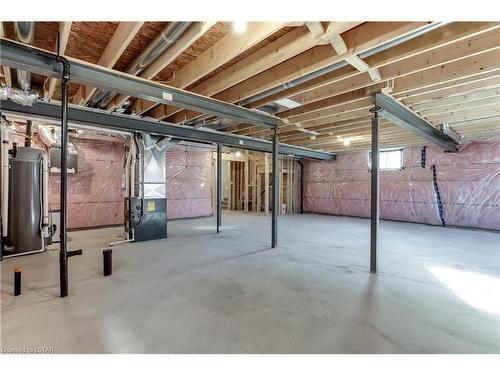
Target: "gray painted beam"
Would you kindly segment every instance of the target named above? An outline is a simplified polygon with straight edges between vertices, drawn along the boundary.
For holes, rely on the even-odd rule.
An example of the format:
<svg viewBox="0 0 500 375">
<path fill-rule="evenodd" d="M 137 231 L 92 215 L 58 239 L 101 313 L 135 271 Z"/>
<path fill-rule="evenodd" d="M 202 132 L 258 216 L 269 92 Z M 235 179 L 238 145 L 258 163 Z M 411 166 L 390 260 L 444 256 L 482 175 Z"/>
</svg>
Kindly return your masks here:
<svg viewBox="0 0 500 375">
<path fill-rule="evenodd" d="M 375 105 L 381 108 L 380 116 L 407 130 L 408 130 L 444 148 L 449 151 L 456 151 L 457 143 L 450 137 L 434 127 L 433 125 L 400 102 L 391 96 L 383 92 L 375 93 Z"/>
<path fill-rule="evenodd" d="M 78 106 L 68 106 L 68 119 L 71 123 L 89 125 L 103 128 L 133 132 L 137 131 L 167 136 L 204 143 L 217 143 L 238 148 L 272 153 L 272 142 L 250 137 L 233 135 L 229 133 L 178 125 L 160 121 L 142 118 L 134 116 L 112 113 L 106 111 Z M 32 106 L 23 106 L 10 101 L 0 101 L 0 109 L 6 113 L 18 113 L 32 118 L 49 119 L 59 122 L 61 110 L 59 105 L 39 102 Z M 335 154 L 313 150 L 303 147 L 281 144 L 279 152 L 285 155 L 294 155 L 295 157 L 322 160 L 335 160 Z"/>
<path fill-rule="evenodd" d="M 279 125 L 280 120 L 275 116 L 235 105 L 158 83 L 128 74 L 70 58 L 65 58 L 70 64 L 70 81 L 104 89 L 138 98 L 196 111 L 207 114 L 214 115 L 264 127 L 273 128 Z M 60 78 L 62 73 L 62 64 L 56 61 L 57 55 L 45 51 L 3 39 L 1 39 L 0 58 L 2 65 L 35 73 L 50 77 Z"/>
</svg>

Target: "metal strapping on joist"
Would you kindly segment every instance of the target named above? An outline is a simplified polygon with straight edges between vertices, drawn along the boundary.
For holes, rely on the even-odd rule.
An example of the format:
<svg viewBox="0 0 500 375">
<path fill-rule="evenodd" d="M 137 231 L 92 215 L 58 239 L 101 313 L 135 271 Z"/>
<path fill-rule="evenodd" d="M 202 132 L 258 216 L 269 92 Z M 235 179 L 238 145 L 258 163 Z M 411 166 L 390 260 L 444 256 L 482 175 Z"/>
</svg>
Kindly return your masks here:
<svg viewBox="0 0 500 375">
<path fill-rule="evenodd" d="M 440 219 L 442 226 L 445 226 L 444 212 L 440 193 L 437 181 L 436 165 L 432 165 L 431 167 L 433 175 L 433 181 L 434 189 L 436 196 L 436 201 Z"/>
<path fill-rule="evenodd" d="M 426 152 L 427 146 L 423 146 L 422 150 L 421 151 L 421 167 L 424 168 L 426 167 Z"/>
</svg>

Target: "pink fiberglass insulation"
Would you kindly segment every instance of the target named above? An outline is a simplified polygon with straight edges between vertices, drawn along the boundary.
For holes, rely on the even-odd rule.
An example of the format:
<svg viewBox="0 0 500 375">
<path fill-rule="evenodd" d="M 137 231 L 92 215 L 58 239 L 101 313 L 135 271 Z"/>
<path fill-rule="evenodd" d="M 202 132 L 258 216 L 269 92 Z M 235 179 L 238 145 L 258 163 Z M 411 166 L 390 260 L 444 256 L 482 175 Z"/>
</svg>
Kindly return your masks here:
<svg viewBox="0 0 500 375">
<path fill-rule="evenodd" d="M 124 223 L 124 190 L 122 186 L 124 179 L 123 159 L 124 155 L 123 144 L 119 142 L 104 141 L 72 138 L 71 140 L 78 152 L 78 173 L 68 175 L 68 229 L 86 228 L 110 225 L 119 225 Z M 211 189 L 212 185 L 212 151 L 208 148 L 176 145 L 166 153 L 167 177 L 167 210 L 169 219 L 188 218 L 212 215 Z M 50 179 L 50 191 L 49 202 L 51 210 L 59 209 L 60 174 L 51 172 Z"/>
<path fill-rule="evenodd" d="M 500 138 L 462 144 L 458 153 L 446 153 L 439 147 L 432 145 L 426 147 L 426 166 L 422 169 L 421 162 L 422 147 L 411 147 L 403 149 L 403 168 L 399 170 L 380 171 L 380 195 L 381 219 L 387 219 L 441 225 L 441 221 L 433 178 L 432 166 L 435 165 L 437 185 L 440 193 L 445 225 L 452 225 L 500 230 Z M 305 178 L 304 209 L 311 212 L 364 217 L 370 217 L 370 185 L 369 152 L 353 152 L 338 155 L 336 161 L 322 162 L 308 160 L 305 165 Z"/>
<path fill-rule="evenodd" d="M 78 173 L 68 174 L 68 229 L 95 227 L 109 225 L 124 224 L 124 191 L 122 187 L 123 177 L 123 160 L 124 154 L 123 143 L 110 141 L 72 138 L 71 141 L 74 145 L 78 153 Z M 59 209 L 60 173 L 51 173 L 49 187 L 50 191 L 49 198 L 49 205 L 51 210 Z"/>
<path fill-rule="evenodd" d="M 166 155 L 167 183 L 167 209 L 168 219 L 189 218 L 207 216 L 212 215 L 212 152 L 210 148 L 202 146 L 176 145 L 167 151 Z"/>
</svg>

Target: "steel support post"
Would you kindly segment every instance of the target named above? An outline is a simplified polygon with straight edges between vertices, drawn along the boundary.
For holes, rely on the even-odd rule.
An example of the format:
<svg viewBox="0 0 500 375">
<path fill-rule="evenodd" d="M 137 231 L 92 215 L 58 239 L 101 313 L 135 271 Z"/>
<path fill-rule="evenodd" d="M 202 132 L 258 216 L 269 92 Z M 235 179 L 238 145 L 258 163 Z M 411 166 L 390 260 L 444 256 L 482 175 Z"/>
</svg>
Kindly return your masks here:
<svg viewBox="0 0 500 375">
<path fill-rule="evenodd" d="M 219 142 L 217 145 L 217 159 L 216 164 L 217 162 L 216 190 L 216 207 L 217 233 L 219 233 L 222 222 L 222 209 L 221 205 L 222 201 L 222 146 Z"/>
<path fill-rule="evenodd" d="M 61 83 L 61 157 L 61 172 L 60 179 L 61 183 L 60 188 L 60 252 L 59 256 L 60 266 L 60 297 L 66 297 L 68 294 L 68 261 L 67 238 L 67 154 L 68 132 L 68 119 L 67 115 L 68 107 L 68 94 L 69 68 L 68 64 L 63 62 L 63 71 Z"/>
<path fill-rule="evenodd" d="M 377 272 L 377 256 L 379 240 L 378 236 L 379 222 L 379 158 L 380 154 L 379 129 L 379 117 L 378 112 L 380 108 L 376 107 L 371 111 L 375 114 L 372 119 L 371 148 L 371 222 L 370 245 L 370 272 L 375 273 Z"/>
<path fill-rule="evenodd" d="M 304 189 L 305 185 L 304 172 L 304 161 L 299 161 L 300 167 L 300 214 L 303 214 L 304 212 Z"/>
<path fill-rule="evenodd" d="M 273 178 L 272 187 L 272 248 L 277 248 L 278 224 L 279 198 L 280 187 L 279 184 L 279 147 L 278 130 L 277 126 L 274 130 L 273 144 L 272 163 L 272 174 Z"/>
</svg>

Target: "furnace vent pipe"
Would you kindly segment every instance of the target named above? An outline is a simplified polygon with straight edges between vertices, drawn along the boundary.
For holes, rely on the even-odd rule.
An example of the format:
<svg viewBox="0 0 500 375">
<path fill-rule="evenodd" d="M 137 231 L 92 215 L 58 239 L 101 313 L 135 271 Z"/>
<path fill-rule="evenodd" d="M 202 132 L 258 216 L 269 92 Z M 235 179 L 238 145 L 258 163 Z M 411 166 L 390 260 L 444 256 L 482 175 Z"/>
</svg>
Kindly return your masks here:
<svg viewBox="0 0 500 375">
<path fill-rule="evenodd" d="M 14 31 L 16 40 L 22 43 L 30 45 L 34 42 L 35 28 L 35 22 L 14 22 Z M 19 88 L 25 91 L 29 91 L 31 88 L 31 72 L 17 69 L 17 79 Z"/>
</svg>

